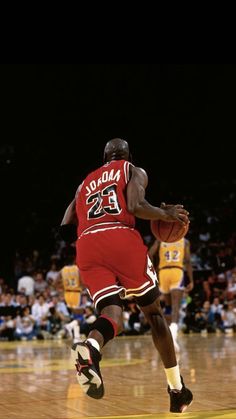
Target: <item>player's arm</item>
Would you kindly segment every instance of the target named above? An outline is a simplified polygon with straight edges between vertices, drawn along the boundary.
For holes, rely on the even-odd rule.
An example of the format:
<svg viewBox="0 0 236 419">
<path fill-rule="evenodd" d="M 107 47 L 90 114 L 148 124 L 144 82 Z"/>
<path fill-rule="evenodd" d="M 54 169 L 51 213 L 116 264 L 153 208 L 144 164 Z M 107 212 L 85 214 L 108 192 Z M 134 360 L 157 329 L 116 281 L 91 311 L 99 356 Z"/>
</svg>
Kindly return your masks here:
<svg viewBox="0 0 236 419">
<path fill-rule="evenodd" d="M 61 225 L 73 224 L 77 225 L 76 207 L 76 202 L 75 197 L 68 206 L 69 207 L 67 207 L 62 220 Z"/>
<path fill-rule="evenodd" d="M 159 248 L 159 244 L 158 240 L 155 240 L 153 244 L 150 247 L 148 251 L 149 256 L 152 261 L 153 261 L 154 258 L 157 253 Z"/>
<path fill-rule="evenodd" d="M 185 239 L 185 248 L 184 261 L 187 273 L 189 279 L 189 283 L 186 287 L 186 291 L 188 291 L 188 292 L 192 290 L 194 286 L 193 276 L 193 272 L 191 260 L 190 241 Z"/>
<path fill-rule="evenodd" d="M 76 241 L 77 239 L 77 230 L 78 220 L 76 212 L 76 199 L 79 192 L 81 188 L 81 184 L 76 192 L 75 197 L 67 207 L 60 225 L 59 229 L 59 233 L 61 237 L 64 241 L 68 243 L 72 243 Z"/>
<path fill-rule="evenodd" d="M 54 283 L 54 286 L 56 290 L 59 290 L 63 288 L 63 283 L 61 271 L 58 274 Z"/>
<path fill-rule="evenodd" d="M 131 177 L 128 184 L 127 189 L 127 205 L 128 211 L 138 218 L 142 219 L 151 220 L 155 220 L 159 219 L 165 221 L 171 221 L 169 222 L 179 221 L 185 225 L 188 221 L 188 212 L 184 209 L 182 205 L 168 205 L 161 208 L 151 205 L 145 198 L 145 191 L 148 184 L 148 178 L 147 174 L 143 169 L 132 166 L 130 166 L 131 173 Z"/>
<path fill-rule="evenodd" d="M 159 260 L 159 250 L 160 242 L 157 240 L 155 240 L 153 244 L 150 247 L 148 251 L 149 256 L 152 261 L 153 265 L 157 271 L 158 268 Z"/>
</svg>

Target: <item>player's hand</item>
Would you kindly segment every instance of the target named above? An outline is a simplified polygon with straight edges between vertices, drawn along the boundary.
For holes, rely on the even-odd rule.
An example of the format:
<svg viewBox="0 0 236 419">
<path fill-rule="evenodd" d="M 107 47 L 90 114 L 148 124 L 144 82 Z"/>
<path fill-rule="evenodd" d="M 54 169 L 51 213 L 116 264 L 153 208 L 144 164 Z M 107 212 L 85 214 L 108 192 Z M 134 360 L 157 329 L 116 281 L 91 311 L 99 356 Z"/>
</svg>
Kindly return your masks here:
<svg viewBox="0 0 236 419">
<path fill-rule="evenodd" d="M 166 205 L 165 203 L 161 203 L 161 208 L 165 213 L 165 221 L 174 222 L 174 221 L 178 221 L 182 224 L 185 225 L 189 223 L 189 219 L 188 217 L 189 213 L 188 211 L 184 209 L 183 205 L 178 204 L 176 205 L 169 205 L 171 204 Z"/>
<path fill-rule="evenodd" d="M 172 207 L 176 207 L 183 208 L 183 205 L 181 204 L 167 204 L 163 202 L 162 202 L 160 207 L 163 209 L 171 208 Z"/>
<path fill-rule="evenodd" d="M 187 292 L 189 292 L 193 289 L 194 285 L 193 281 L 191 281 L 187 284 L 189 285 L 186 285 L 185 290 Z"/>
</svg>

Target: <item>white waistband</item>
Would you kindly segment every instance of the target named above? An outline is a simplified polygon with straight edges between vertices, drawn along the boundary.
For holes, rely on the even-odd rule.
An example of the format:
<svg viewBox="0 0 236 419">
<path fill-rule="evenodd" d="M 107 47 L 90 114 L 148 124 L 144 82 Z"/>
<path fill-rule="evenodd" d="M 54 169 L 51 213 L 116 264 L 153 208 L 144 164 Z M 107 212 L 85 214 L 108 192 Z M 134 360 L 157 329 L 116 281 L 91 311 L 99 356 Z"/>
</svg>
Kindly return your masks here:
<svg viewBox="0 0 236 419">
<path fill-rule="evenodd" d="M 103 231 L 117 229 L 127 229 L 134 230 L 134 228 L 132 227 L 126 226 L 123 224 L 119 222 L 109 222 L 105 223 L 102 223 L 96 224 L 84 230 L 79 237 L 79 239 L 83 236 L 89 234 L 91 234 Z"/>
</svg>

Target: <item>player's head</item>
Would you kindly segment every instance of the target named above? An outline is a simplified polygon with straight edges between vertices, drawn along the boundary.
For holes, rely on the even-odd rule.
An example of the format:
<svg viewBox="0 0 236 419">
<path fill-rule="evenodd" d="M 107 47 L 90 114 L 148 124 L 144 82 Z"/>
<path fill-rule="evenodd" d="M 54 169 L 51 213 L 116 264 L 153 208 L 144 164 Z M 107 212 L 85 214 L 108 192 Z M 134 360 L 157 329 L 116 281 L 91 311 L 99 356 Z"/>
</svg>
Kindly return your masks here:
<svg viewBox="0 0 236 419">
<path fill-rule="evenodd" d="M 103 159 L 104 157 L 104 163 L 114 160 L 126 160 L 131 161 L 131 157 L 128 142 L 124 140 L 119 138 L 115 138 L 109 141 L 108 141 L 106 145 L 105 144 Z"/>
</svg>

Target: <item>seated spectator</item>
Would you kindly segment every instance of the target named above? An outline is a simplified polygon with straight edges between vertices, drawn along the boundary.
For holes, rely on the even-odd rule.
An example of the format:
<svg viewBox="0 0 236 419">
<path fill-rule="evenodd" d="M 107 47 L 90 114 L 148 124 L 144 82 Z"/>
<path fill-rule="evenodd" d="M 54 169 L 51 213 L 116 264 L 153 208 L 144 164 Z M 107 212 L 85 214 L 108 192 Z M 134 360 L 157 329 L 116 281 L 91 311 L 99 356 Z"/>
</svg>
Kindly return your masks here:
<svg viewBox="0 0 236 419">
<path fill-rule="evenodd" d="M 80 333 L 86 335 L 87 337 L 91 329 L 90 328 L 92 324 L 96 321 L 97 317 L 94 312 L 94 310 L 92 306 L 86 306 L 84 310 L 84 315 L 83 317 L 84 319 L 81 325 L 80 326 Z"/>
<path fill-rule="evenodd" d="M 70 321 L 70 314 L 68 310 L 67 306 L 65 302 L 62 298 L 60 298 L 58 294 L 55 291 L 51 293 L 51 298 L 50 307 L 54 307 L 59 316 L 60 317 L 63 324 L 68 323 L 66 322 Z"/>
<path fill-rule="evenodd" d="M 33 295 L 28 296 L 28 304 L 31 308 L 36 301 L 36 297 L 35 294 L 31 294 Z"/>
<path fill-rule="evenodd" d="M 47 282 L 44 280 L 44 276 L 42 272 L 40 271 L 39 271 L 35 274 L 35 278 L 34 287 L 35 293 L 43 293 L 46 289 L 48 286 Z"/>
<path fill-rule="evenodd" d="M 220 302 L 219 298 L 217 297 L 216 296 L 213 300 L 212 304 L 211 305 L 211 309 L 214 314 L 216 313 L 221 314 L 221 313 L 223 306 Z"/>
<path fill-rule="evenodd" d="M 46 274 L 46 282 L 53 285 L 58 277 L 59 271 L 57 264 L 57 259 L 53 258 L 51 258 L 51 265 L 49 270 Z"/>
<path fill-rule="evenodd" d="M 129 313 L 128 324 L 129 329 L 127 332 L 128 335 L 136 335 L 140 333 L 141 326 L 140 317 L 140 311 L 137 305 L 132 301 L 128 302 L 128 303 L 126 311 Z"/>
<path fill-rule="evenodd" d="M 48 323 L 49 307 L 48 303 L 45 300 L 44 296 L 40 295 L 38 299 L 33 305 L 32 308 L 32 316 L 35 321 L 36 328 L 39 333 L 43 330 L 47 330 Z"/>
<path fill-rule="evenodd" d="M 228 329 L 233 329 L 231 330 L 236 331 L 236 312 L 233 301 L 228 301 L 228 303 L 224 304 L 221 314 L 222 319 L 223 323 L 223 329 L 226 333 Z"/>
<path fill-rule="evenodd" d="M 130 331 L 131 330 L 129 325 L 129 321 L 130 313 L 128 308 L 125 308 L 123 311 L 123 328 L 124 334 L 128 334 Z"/>
<path fill-rule="evenodd" d="M 227 298 L 228 300 L 232 300 L 232 299 L 236 298 L 236 269 L 233 269 L 231 273 L 231 274 L 228 279 L 227 294 Z"/>
<path fill-rule="evenodd" d="M 87 306 L 92 306 L 92 302 L 86 290 L 83 290 L 81 294 L 80 306 L 78 307 L 82 308 L 89 307 Z"/>
<path fill-rule="evenodd" d="M 17 314 L 17 305 L 11 292 L 7 292 L 9 293 L 3 294 L 1 295 L 0 310 L 0 339 L 7 340 L 14 340 L 14 336 L 15 324 L 14 319 L 16 318 Z"/>
<path fill-rule="evenodd" d="M 62 330 L 63 326 L 63 322 L 62 320 L 61 313 L 57 311 L 55 306 L 51 306 L 49 309 L 48 320 L 48 326 L 47 330 L 50 334 L 54 335 L 58 335 L 58 333 Z"/>
<path fill-rule="evenodd" d="M 36 332 L 34 329 L 34 325 L 35 321 L 31 314 L 30 313 L 30 309 L 28 306 L 24 307 L 22 311 L 22 315 L 18 315 L 15 320 L 15 326 L 16 328 L 14 333 L 14 337 L 18 340 L 31 340 L 36 337 Z"/>
<path fill-rule="evenodd" d="M 223 306 L 220 302 L 219 298 L 217 297 L 215 297 L 212 304 L 211 305 L 211 311 L 214 315 L 215 328 L 222 329 L 222 319 L 221 315 L 223 307 Z"/>
<path fill-rule="evenodd" d="M 6 293 L 1 295 L 1 301 L 0 306 L 5 307 L 16 307 L 17 305 L 16 300 L 15 302 L 15 297 L 12 292 L 8 292 Z"/>
<path fill-rule="evenodd" d="M 215 316 L 212 310 L 211 311 L 211 306 L 209 301 L 205 301 L 202 308 L 195 314 L 196 326 L 198 332 L 203 331 L 201 330 L 206 330 L 211 333 L 216 331 L 216 327 Z"/>
<path fill-rule="evenodd" d="M 24 294 L 19 294 L 16 296 L 16 300 L 17 306 L 18 307 L 22 310 L 24 308 L 28 306 L 28 297 Z"/>
<path fill-rule="evenodd" d="M 201 311 L 203 310 L 200 310 L 195 313 L 195 321 L 194 328 L 192 329 L 193 331 L 198 333 L 206 329 L 207 322 L 205 314 Z"/>
<path fill-rule="evenodd" d="M 0 327 L 0 340 L 6 340 L 13 341 L 14 339 L 15 324 L 14 320 L 12 316 L 4 316 L 1 318 Z"/>
<path fill-rule="evenodd" d="M 140 324 L 140 334 L 145 334 L 149 332 L 150 330 L 150 325 L 147 319 L 142 311 L 141 311 L 139 316 Z"/>
<path fill-rule="evenodd" d="M 186 315 L 183 320 L 184 325 L 183 326 L 183 332 L 187 334 L 191 332 L 200 332 L 199 325 L 195 323 L 197 319 L 195 314 L 201 312 L 201 300 L 196 297 L 191 300 L 187 305 L 185 309 L 186 311 Z"/>
</svg>

